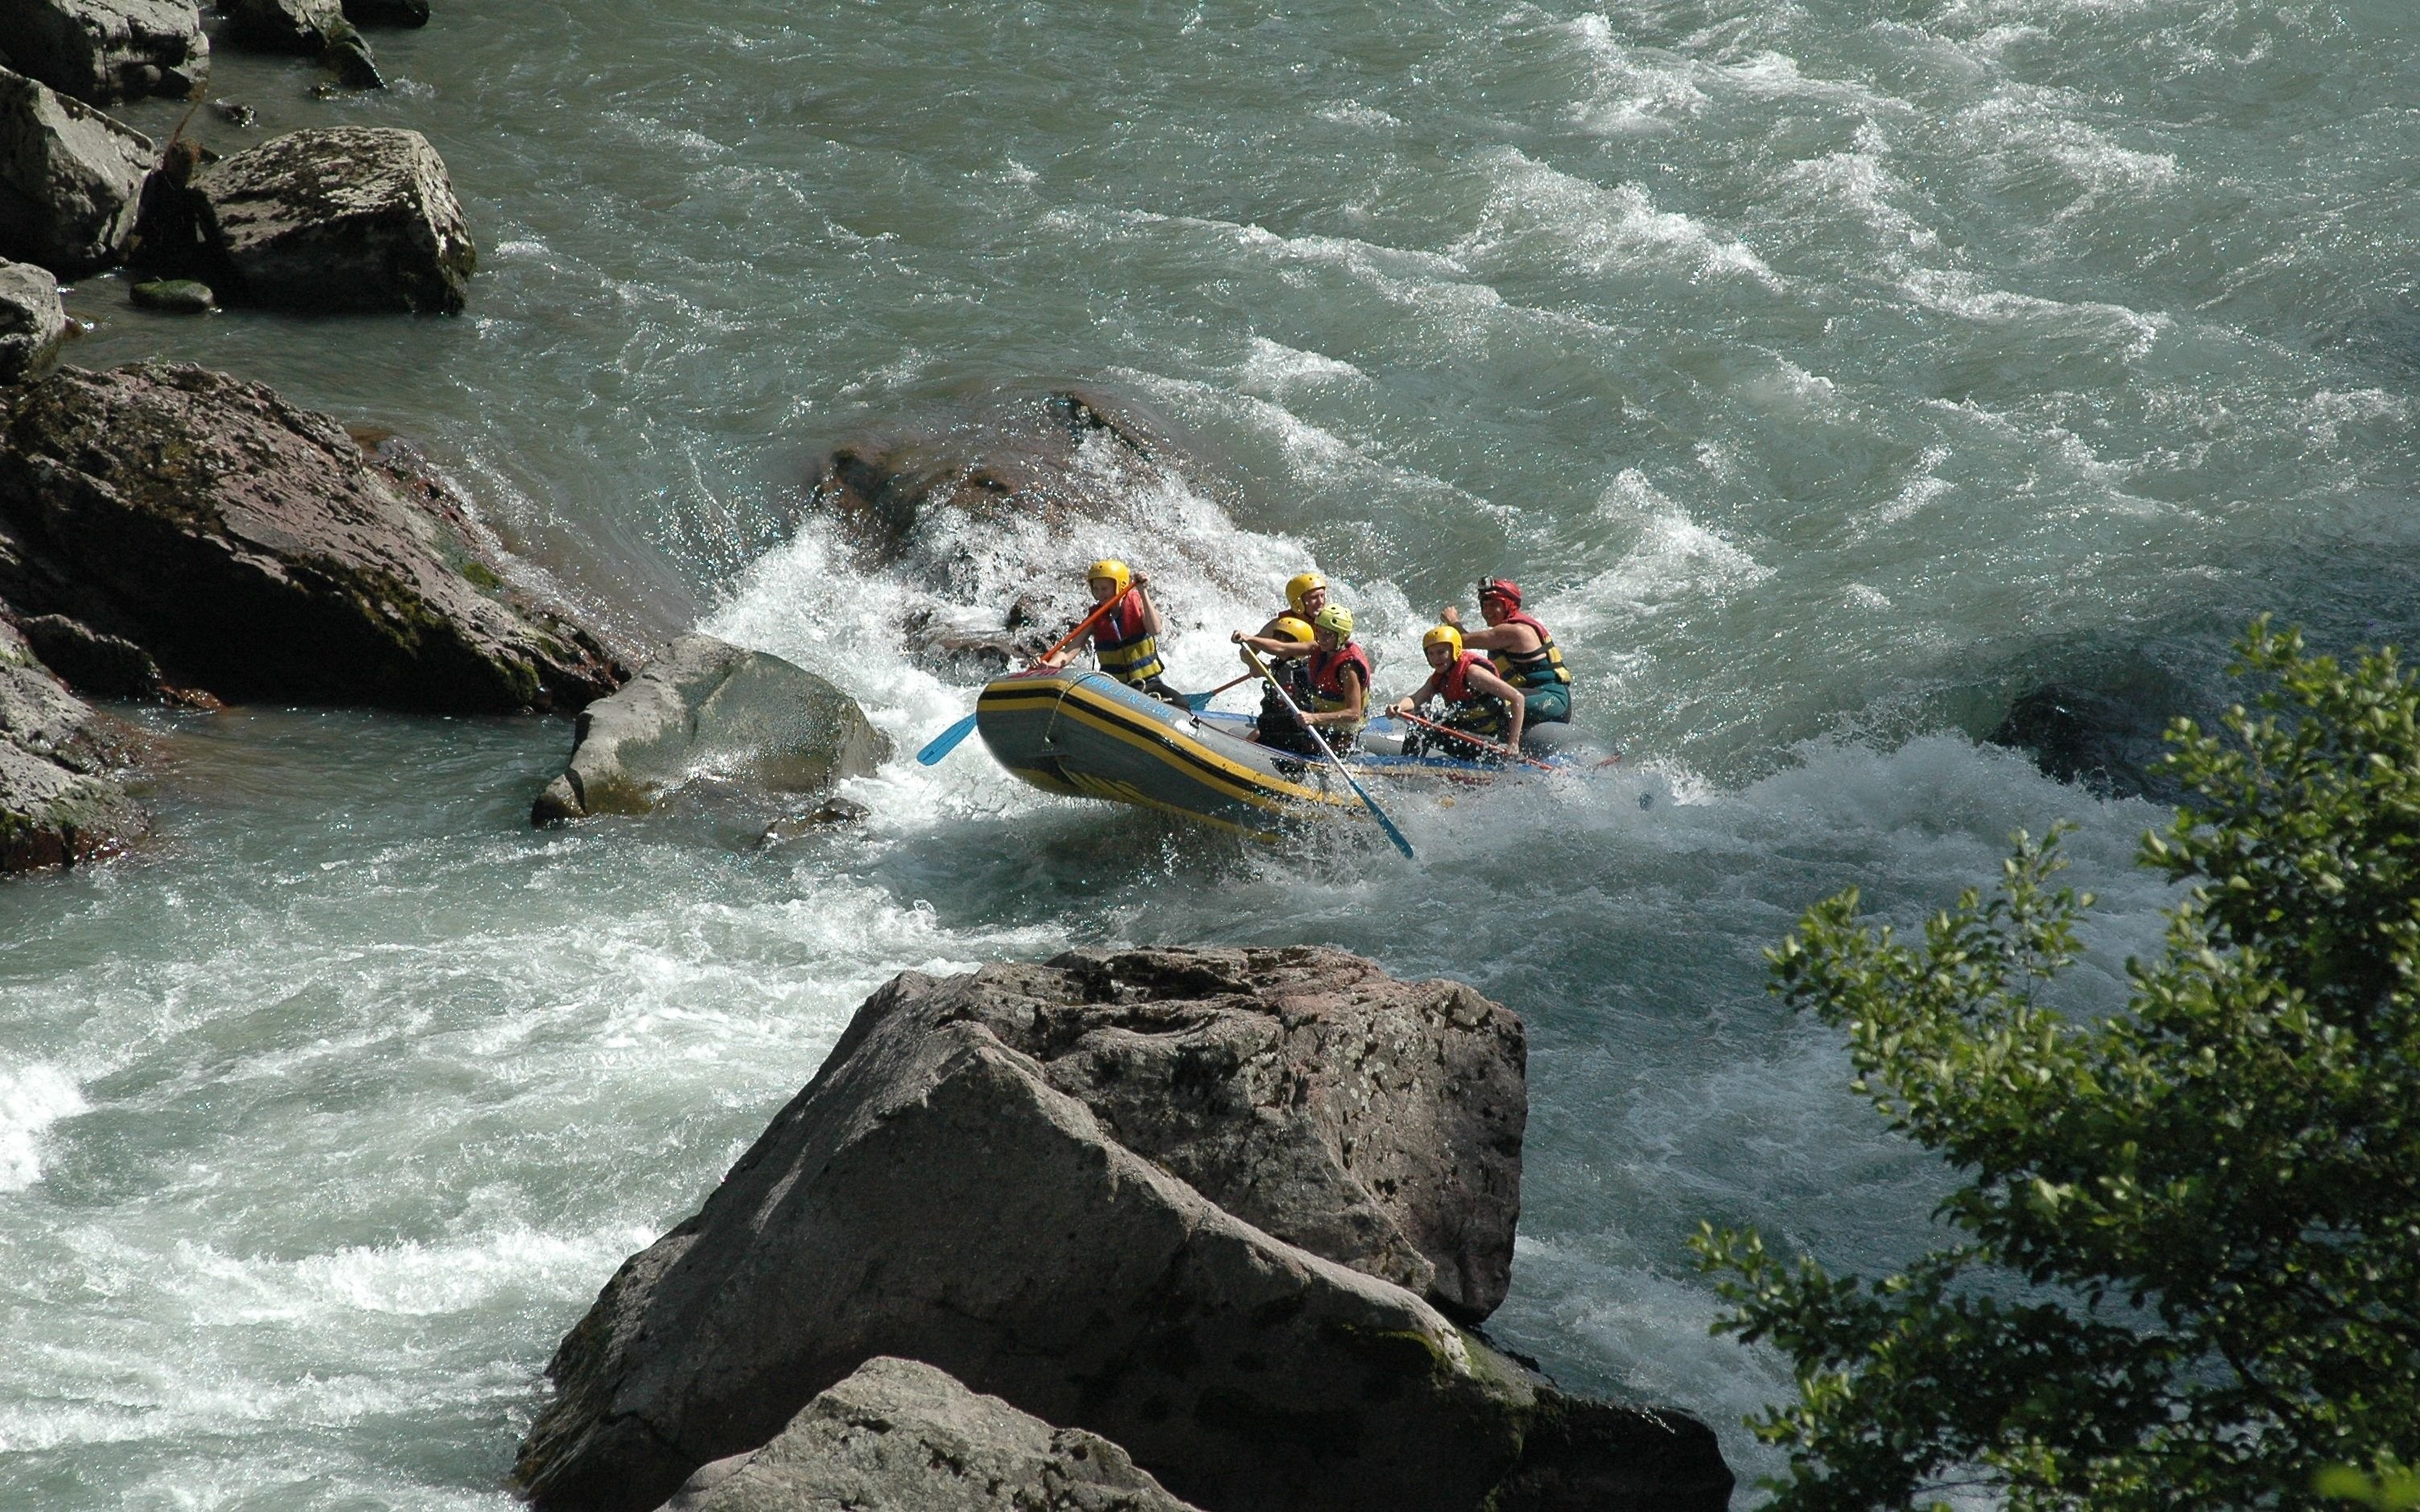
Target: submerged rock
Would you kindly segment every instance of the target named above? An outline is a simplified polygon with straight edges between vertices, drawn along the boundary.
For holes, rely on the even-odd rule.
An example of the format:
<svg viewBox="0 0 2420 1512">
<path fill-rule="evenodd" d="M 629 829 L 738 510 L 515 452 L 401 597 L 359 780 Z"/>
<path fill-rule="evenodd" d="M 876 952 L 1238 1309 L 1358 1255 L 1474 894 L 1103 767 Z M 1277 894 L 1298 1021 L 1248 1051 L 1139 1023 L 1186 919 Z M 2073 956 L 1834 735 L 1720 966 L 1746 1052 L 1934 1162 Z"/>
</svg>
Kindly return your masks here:
<svg viewBox="0 0 2420 1512">
<path fill-rule="evenodd" d="M 116 263 L 133 228 L 137 199 L 155 155 L 151 140 L 103 114 L 23 75 L 0 67 L 0 257 L 39 264 L 62 279 L 75 279 Z"/>
<path fill-rule="evenodd" d="M 143 265 L 162 274 L 205 281 L 227 302 L 307 311 L 458 312 L 476 262 L 474 244 L 441 158 L 420 133 L 397 129 L 347 127 L 291 132 L 203 168 L 167 164 L 159 186 L 147 193 L 141 237 Z"/>
<path fill-rule="evenodd" d="M 260 699 L 465 712 L 579 707 L 618 687 L 624 674 L 594 635 L 508 586 L 494 548 L 474 532 L 461 502 L 438 482 L 369 458 L 334 419 L 294 407 L 268 388 L 186 364 L 140 363 L 101 374 L 70 368 L 0 397 L 0 604 L 23 617 L 55 614 L 142 648 L 173 684 L 233 702 Z"/>
<path fill-rule="evenodd" d="M 2079 785 L 2102 798 L 2149 797 L 2162 803 L 2176 803 L 2183 793 L 2159 767 L 2168 750 L 2164 737 L 2167 722 L 2180 712 L 2201 712 L 2175 680 L 2136 670 L 2105 690 L 2070 682 L 2049 682 L 2018 697 L 1987 738 L 1991 743 L 2026 750 L 2046 777 Z"/>
<path fill-rule="evenodd" d="M 157 93 L 179 98 L 189 95 L 208 71 L 209 46 L 197 7 L 184 0 L 0 0 L 0 47 L 11 67 L 68 95 L 97 105 Z"/>
<path fill-rule="evenodd" d="M 646 812 L 660 793 L 705 770 L 734 776 L 765 789 L 783 793 L 818 792 L 843 778 L 868 775 L 892 754 L 891 741 L 869 722 L 857 703 L 826 680 L 774 656 L 692 633 L 671 643 L 621 690 L 583 710 L 569 766 L 544 790 L 533 808 L 532 824 L 544 825 L 600 814 Z"/>
<path fill-rule="evenodd" d="M 205 314 L 217 307 L 213 291 L 206 285 L 191 280 L 153 280 L 133 285 L 130 290 L 130 299 L 135 305 L 166 313 L 182 314 Z"/>
<path fill-rule="evenodd" d="M 1111 1442 L 1077 1428 L 1056 1428 L 994 1396 L 979 1395 L 930 1365 L 877 1356 L 814 1397 L 772 1441 L 753 1452 L 711 1463 L 693 1474 L 662 1512 L 818 1512 L 825 1508 L 888 1512 L 1190 1512 Z"/>
<path fill-rule="evenodd" d="M 1265 1064 L 1278 1103 L 1226 1115 L 1253 1120 L 1383 1086 L 1388 1070 L 1319 1064 L 1350 1040 L 1355 995 L 1378 992 L 1375 967 L 1321 950 L 1077 952 L 1046 966 L 997 965 L 946 980 L 907 972 L 867 1001 L 821 1069 L 691 1218 L 624 1265 L 549 1365 L 559 1394 L 530 1431 L 515 1476 L 543 1512 L 652 1507 L 699 1466 L 766 1442 L 810 1399 L 879 1353 L 923 1360 L 1048 1422 L 1081 1427 L 1124 1445 L 1171 1491 L 1205 1507 L 1472 1512 L 1498 1490 L 1523 1507 L 1605 1506 L 1691 1512 L 1725 1506 L 1731 1479 L 1704 1427 L 1680 1414 L 1575 1401 L 1456 1327 L 1411 1291 L 1311 1253 L 1239 1218 L 1118 1137 L 1114 1098 L 1106 1118 L 1056 1082 L 1093 1083 L 1120 1054 L 1148 1076 L 1202 1065 L 1163 1084 L 1181 1101 L 1201 1088 L 1202 1122 L 1249 1078 L 1222 1062 Z M 1518 1034 L 1509 1013 L 1443 984 L 1401 985 L 1396 1045 L 1449 1044 L 1454 1010 L 1487 1032 Z M 1231 1054 L 1257 1018 L 1284 1036 L 1306 1030 L 1301 1063 Z M 1326 1161 L 1315 1136 L 1281 1143 L 1267 1180 L 1285 1182 Z M 1428 1134 L 1375 1116 L 1359 1132 L 1375 1146 Z M 1353 1172 L 1392 1168 L 1397 1150 L 1359 1147 L 1344 1153 Z M 1558 1497 L 1575 1484 L 1608 1491 L 1592 1504 Z M 1043 1062 L 1017 1045 L 1057 1050 Z"/>
<path fill-rule="evenodd" d="M 70 331 L 54 274 L 36 265 L 0 260 L 0 387 L 42 375 L 52 367 Z"/>
<path fill-rule="evenodd" d="M 78 864 L 116 852 L 145 832 L 148 820 L 112 774 L 111 751 L 95 728 L 95 711 L 72 694 L 39 662 L 16 627 L 0 619 L 0 873 Z"/>
</svg>

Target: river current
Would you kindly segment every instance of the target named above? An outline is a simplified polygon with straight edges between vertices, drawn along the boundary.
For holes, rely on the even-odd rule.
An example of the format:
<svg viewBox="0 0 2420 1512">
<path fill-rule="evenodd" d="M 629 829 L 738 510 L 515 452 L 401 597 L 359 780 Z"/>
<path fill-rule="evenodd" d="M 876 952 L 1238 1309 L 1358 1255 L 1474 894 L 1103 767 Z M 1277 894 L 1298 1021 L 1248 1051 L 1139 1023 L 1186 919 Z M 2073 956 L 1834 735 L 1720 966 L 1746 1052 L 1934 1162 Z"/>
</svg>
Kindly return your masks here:
<svg viewBox="0 0 2420 1512">
<path fill-rule="evenodd" d="M 938 423 L 991 395 L 1078 380 L 1150 407 L 1186 436 L 1192 464 L 1121 530 L 1052 544 L 1069 563 L 1121 553 L 1158 577 L 1182 687 L 1229 675 L 1225 628 L 1258 621 L 1306 562 L 1334 577 L 1400 684 L 1433 608 L 1482 571 L 1519 578 L 1580 672 L 1577 722 L 1628 757 L 1598 782 L 1509 787 L 1399 813 L 1420 861 L 1354 846 L 1264 849 L 1016 786 L 979 748 L 850 784 L 866 825 L 764 849 L 682 815 L 533 833 L 526 805 L 569 748 L 567 723 L 249 708 L 207 717 L 127 710 L 159 734 L 158 838 L 132 859 L 0 889 L 0 1505 L 54 1508 L 489 1508 L 555 1345 L 622 1257 L 691 1210 L 884 979 L 1101 942 L 1332 943 L 1481 987 L 1528 1020 L 1532 1104 L 1515 1288 L 1490 1329 L 1575 1386 L 1678 1403 L 1714 1421 L 1745 1478 L 1780 1468 L 1738 1422 L 1788 1389 L 1782 1364 L 1706 1333 L 1719 1306 L 1684 1249 L 1699 1220 L 1748 1225 L 1838 1266 L 1886 1266 L 1925 1245 L 1945 1174 L 1853 1098 L 1840 1040 L 1766 997 L 1761 955 L 1814 900 L 1849 885 L 1902 923 L 1991 876 L 2009 830 L 2072 818 L 2074 878 L 2102 894 L 2073 1003 L 2109 1005 L 2169 895 L 2130 857 L 2164 809 L 2055 782 L 1983 736 L 2016 695 L 2055 677 L 2223 699 L 2226 641 L 2257 609 L 2308 625 L 2325 645 L 2414 640 L 2414 127 L 2420 24 L 2395 0 L 1649 0 L 1617 9 L 1468 0 L 1369 4 L 441 3 L 427 31 L 374 34 L 391 91 L 312 100 L 310 68 L 219 52 L 209 93 L 255 104 L 259 133 L 195 117 L 219 149 L 305 124 L 408 125 L 436 142 L 481 241 L 469 313 L 455 320 L 147 316 L 107 278 L 74 291 L 85 366 L 168 355 L 271 382 L 299 402 L 412 439 L 564 594 L 637 639 L 698 625 L 826 672 L 908 751 L 970 706 L 898 649 L 914 589 L 851 572 L 839 542 L 779 524 L 822 451 L 872 429 Z M 1154 545 L 1174 533 L 1222 565 L 1215 580 Z M 181 106 L 127 112 L 164 136 Z"/>
</svg>

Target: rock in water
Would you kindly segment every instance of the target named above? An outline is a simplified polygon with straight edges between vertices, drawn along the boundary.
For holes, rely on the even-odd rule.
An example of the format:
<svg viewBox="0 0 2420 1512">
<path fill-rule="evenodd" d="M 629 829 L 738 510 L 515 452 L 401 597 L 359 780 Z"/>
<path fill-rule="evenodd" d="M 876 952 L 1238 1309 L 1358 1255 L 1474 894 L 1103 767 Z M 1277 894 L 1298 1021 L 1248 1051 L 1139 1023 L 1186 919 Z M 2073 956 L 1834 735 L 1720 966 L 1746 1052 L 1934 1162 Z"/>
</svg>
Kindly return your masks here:
<svg viewBox="0 0 2420 1512">
<path fill-rule="evenodd" d="M 48 270 L 30 264 L 0 261 L 0 387 L 43 374 L 54 364 L 70 327 L 57 292 L 57 280 Z"/>
<path fill-rule="evenodd" d="M 1705 1427 L 1681 1415 L 1572 1402 L 1403 1288 L 1311 1254 L 1241 1220 L 1134 1149 L 1014 1042 L 1047 1043 L 1063 1022 L 1068 1037 L 1169 1034 L 1191 981 L 1202 1019 L 1238 995 L 1267 996 L 1312 1018 L 1332 1005 L 1304 977 L 1338 965 L 1326 951 L 1168 951 L 1073 954 L 1046 966 L 997 965 L 946 980 L 907 972 L 868 1000 L 817 1074 L 727 1175 L 701 1211 L 623 1266 L 549 1365 L 559 1392 L 525 1442 L 516 1476 L 542 1512 L 650 1508 L 700 1465 L 763 1443 L 814 1396 L 877 1353 L 922 1359 L 1048 1422 L 1082 1427 L 1124 1445 L 1172 1492 L 1218 1512 L 1269 1509 L 1472 1512 L 1499 1489 L 1526 1508 L 1576 1506 L 1557 1487 L 1615 1488 L 1605 1507 L 1707 1512 L 1726 1505 L 1731 1480 Z M 1124 1026 L 1071 1010 L 1113 1004 L 1124 981 L 1145 1009 Z"/>
<path fill-rule="evenodd" d="M 1061 959 L 1060 1002 L 991 1024 L 1004 1041 L 1039 1061 L 1051 1086 L 1085 1103 L 1123 1145 L 1183 1179 L 1232 1213 L 1301 1248 L 1406 1288 L 1466 1322 L 1494 1312 L 1510 1286 L 1527 1109 L 1525 1029 L 1518 1016 L 1458 982 L 1401 983 L 1370 961 L 1337 950 L 1302 951 L 1283 959 L 1240 953 L 1137 950 L 1109 954 L 1081 950 Z"/>
<path fill-rule="evenodd" d="M 457 499 L 437 483 L 371 460 L 334 419 L 291 406 L 268 388 L 186 364 L 145 363 L 101 374 L 68 368 L 0 398 L 0 601 L 22 616 L 59 614 L 147 651 L 172 684 L 234 701 L 267 699 L 465 712 L 580 707 L 620 685 L 620 669 L 591 634 L 509 589 Z"/>
<path fill-rule="evenodd" d="M 73 696 L 35 659 L 24 639 L 6 620 L 0 620 L 0 873 L 81 863 L 116 850 L 145 831 L 147 819 L 109 773 L 108 751 L 93 731 L 94 710 Z"/>
<path fill-rule="evenodd" d="M 237 46 L 249 49 L 316 54 L 323 51 L 331 25 L 344 18 L 339 0 L 219 0 L 219 8 L 226 23 L 225 39 Z"/>
<path fill-rule="evenodd" d="M 476 262 L 475 247 L 442 160 L 422 134 L 397 128 L 311 129 L 281 136 L 202 170 L 192 182 L 206 203 L 203 232 L 233 286 L 211 281 L 223 299 L 263 306 L 313 311 L 459 312 Z"/>
<path fill-rule="evenodd" d="M 337 74 L 345 86 L 361 89 L 382 89 L 386 87 L 368 42 L 350 21 L 340 16 L 329 26 L 322 58 Z"/>
<path fill-rule="evenodd" d="M 1080 1429 L 1058 1429 L 994 1396 L 976 1394 L 930 1365 L 878 1356 L 813 1399 L 771 1442 L 752 1453 L 711 1463 L 696 1473 L 662 1512 L 811 1512 L 842 1507 L 885 1512 L 1189 1512 L 1114 1443 Z"/>
<path fill-rule="evenodd" d="M 39 264 L 61 278 L 74 279 L 116 263 L 132 230 L 137 199 L 155 155 L 151 141 L 98 111 L 16 72 L 0 68 L 0 256 Z"/>
<path fill-rule="evenodd" d="M 180 98 L 190 95 L 208 70 L 209 45 L 196 6 L 181 0 L 0 0 L 0 46 L 10 66 L 61 92 L 97 105 L 157 93 Z"/>
<path fill-rule="evenodd" d="M 693 633 L 673 642 L 621 690 L 583 710 L 569 767 L 535 800 L 531 822 L 542 825 L 600 814 L 646 812 L 660 792 L 703 770 L 732 774 L 775 792 L 814 792 L 845 777 L 869 775 L 892 753 L 890 740 L 871 725 L 857 703 L 826 680 L 776 657 Z"/>
<path fill-rule="evenodd" d="M 427 0 L 344 0 L 342 14 L 358 25 L 411 28 L 425 26 L 430 19 L 430 7 Z"/>
<path fill-rule="evenodd" d="M 192 280 L 153 280 L 133 285 L 130 291 L 131 301 L 142 307 L 173 314 L 205 314 L 215 308 L 214 293 L 208 285 Z"/>
</svg>

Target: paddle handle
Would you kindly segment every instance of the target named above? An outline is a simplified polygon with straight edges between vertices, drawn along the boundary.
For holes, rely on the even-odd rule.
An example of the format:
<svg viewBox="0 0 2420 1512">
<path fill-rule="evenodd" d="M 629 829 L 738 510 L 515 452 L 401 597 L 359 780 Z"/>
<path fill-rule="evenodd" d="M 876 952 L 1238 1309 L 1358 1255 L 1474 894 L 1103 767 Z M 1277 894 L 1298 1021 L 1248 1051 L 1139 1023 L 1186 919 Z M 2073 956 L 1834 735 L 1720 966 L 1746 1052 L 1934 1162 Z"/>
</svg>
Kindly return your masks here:
<svg viewBox="0 0 2420 1512">
<path fill-rule="evenodd" d="M 1242 652 L 1260 677 L 1266 681 L 1313 740 L 1321 753 L 1344 779 L 1398 849 L 1409 859 L 1417 859 L 1409 841 L 1337 755 L 1315 726 L 1311 723 L 1280 682 L 1273 674 L 1252 647 L 1245 645 Z"/>
<path fill-rule="evenodd" d="M 1201 712 L 1217 694 L 1255 679 L 1255 673 L 1247 672 L 1208 691 L 1187 696 L 1187 703 L 1193 712 Z"/>
<path fill-rule="evenodd" d="M 1037 665 L 1065 650 L 1082 638 L 1119 602 L 1123 595 L 1113 594 L 1110 598 L 1098 604 L 1078 625 L 1058 642 L 1046 651 L 1036 660 Z"/>
<path fill-rule="evenodd" d="M 1551 771 L 1556 770 L 1551 764 L 1509 747 L 1413 714 L 1403 713 L 1395 716 L 1411 723 L 1442 733 L 1487 751 L 1515 759 L 1541 769 Z"/>
</svg>

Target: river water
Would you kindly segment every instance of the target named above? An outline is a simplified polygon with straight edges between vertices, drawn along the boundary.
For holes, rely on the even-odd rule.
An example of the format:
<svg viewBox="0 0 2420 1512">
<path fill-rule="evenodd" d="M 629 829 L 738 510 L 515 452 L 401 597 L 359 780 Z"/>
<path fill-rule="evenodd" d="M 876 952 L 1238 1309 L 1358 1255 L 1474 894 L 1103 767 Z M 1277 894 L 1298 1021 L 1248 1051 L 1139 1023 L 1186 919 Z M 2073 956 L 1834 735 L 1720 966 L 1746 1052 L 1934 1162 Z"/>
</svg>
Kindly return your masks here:
<svg viewBox="0 0 2420 1512">
<path fill-rule="evenodd" d="M 267 709 L 146 718 L 160 736 L 159 839 L 130 861 L 0 888 L 0 1503 L 62 1508 L 507 1507 L 500 1484 L 552 1347 L 622 1257 L 690 1211 L 885 978 L 1099 942 L 1329 942 L 1481 986 L 1530 1024 L 1532 1111 L 1515 1289 L 1492 1329 L 1574 1385 L 1675 1402 L 1709 1417 L 1747 1476 L 1779 1468 L 1737 1423 L 1788 1387 L 1782 1365 L 1706 1334 L 1719 1308 L 1683 1245 L 1701 1217 L 1869 1268 L 1914 1254 L 1945 1176 L 1851 1097 L 1840 1041 L 1764 995 L 1760 954 L 1810 902 L 1848 885 L 1904 921 L 1989 876 L 2009 829 L 2073 818 L 2075 875 L 2103 895 L 2071 998 L 2105 1006 L 2167 896 L 2130 857 L 2161 808 L 2060 785 L 1978 736 L 2047 677 L 2222 698 L 2226 640 L 2258 609 L 2309 624 L 2328 644 L 2416 637 L 2412 147 L 2420 28 L 2391 0 L 1656 0 L 1602 10 L 1516 3 L 720 4 L 443 5 L 426 32 L 376 34 L 390 92 L 314 101 L 306 66 L 219 54 L 210 93 L 255 103 L 265 131 L 335 121 L 412 126 L 438 144 L 474 223 L 483 266 L 460 319 L 155 318 L 101 278 L 74 292 L 86 366 L 166 354 L 271 382 L 301 402 L 413 438 L 563 591 L 634 638 L 701 625 L 830 674 L 908 750 L 965 711 L 970 695 L 907 664 L 891 627 L 920 600 L 777 521 L 822 451 L 866 430 L 1073 379 L 1144 403 L 1187 436 L 1194 464 L 1117 531 L 1055 544 L 1071 563 L 1119 552 L 1159 576 L 1185 687 L 1227 675 L 1226 626 L 1258 620 L 1306 560 L 1332 575 L 1398 672 L 1435 604 L 1481 571 L 1518 577 L 1580 671 L 1579 723 L 1630 754 L 1615 777 L 1403 810 L 1419 863 L 1357 847 L 1265 850 L 1018 788 L 971 746 L 929 772 L 903 760 L 849 791 L 874 811 L 863 828 L 762 850 L 683 817 L 532 833 L 525 806 L 568 748 L 566 724 Z M 1214 580 L 1155 545 L 1175 532 L 1225 566 Z M 222 150 L 258 135 L 196 122 Z M 127 113 L 164 135 L 177 107 Z"/>
</svg>

